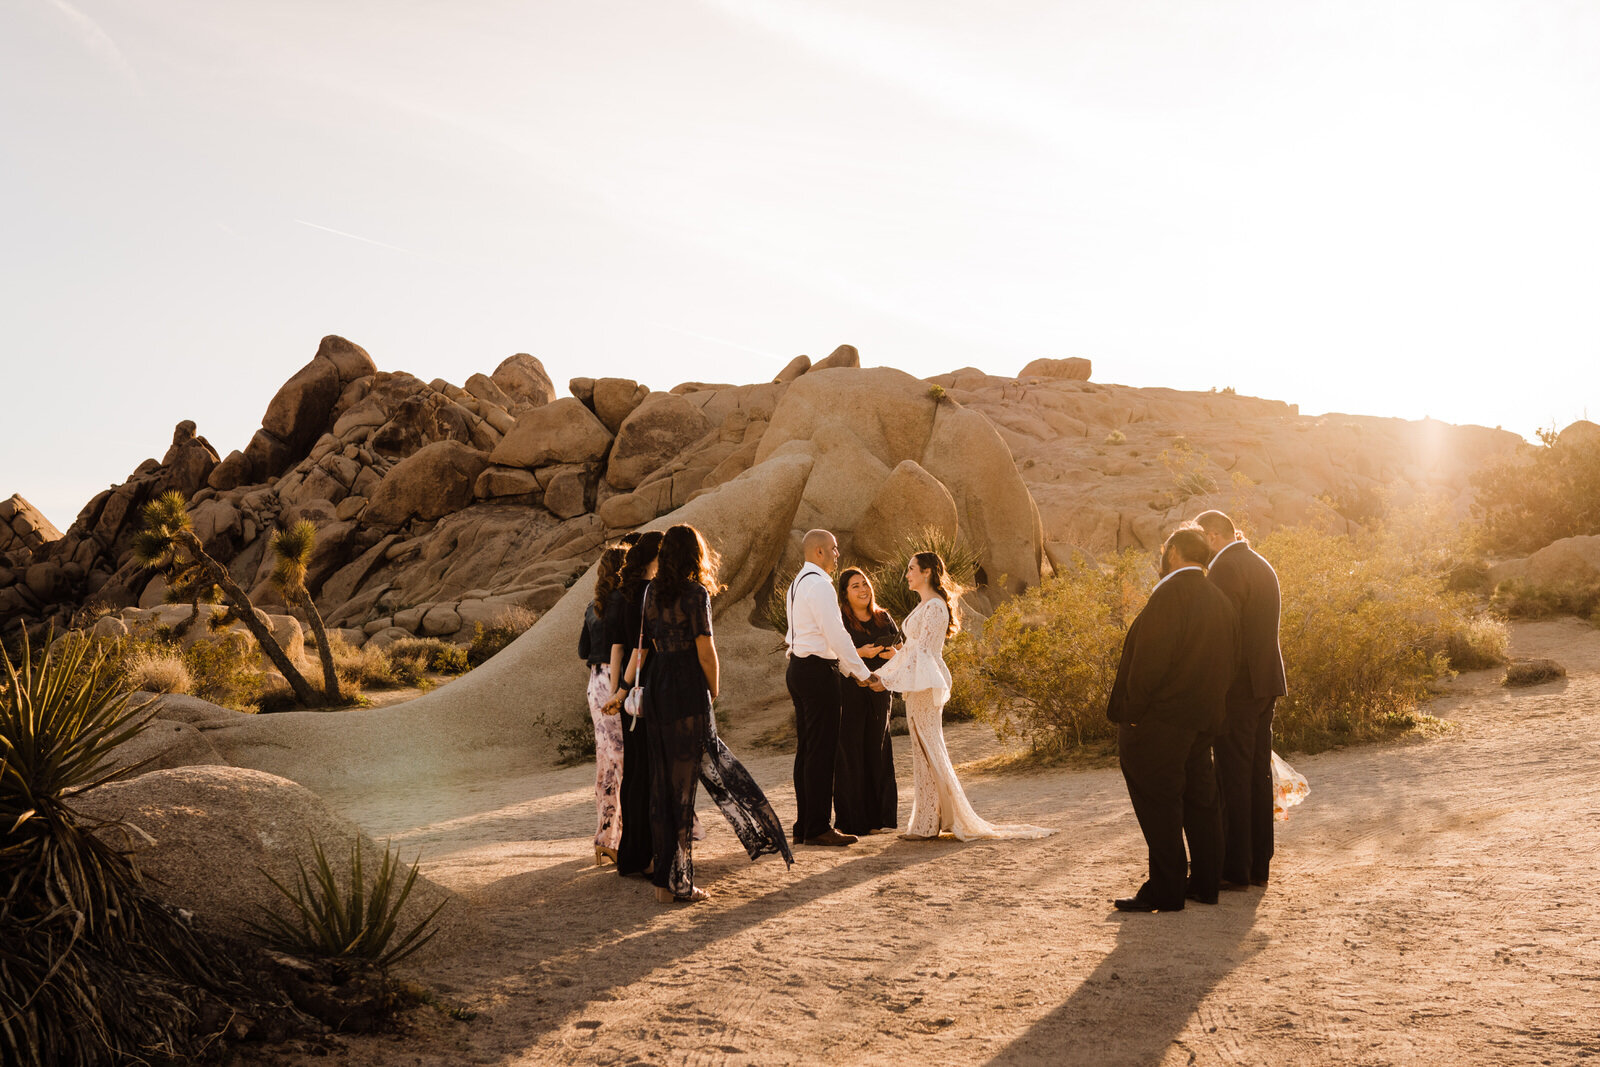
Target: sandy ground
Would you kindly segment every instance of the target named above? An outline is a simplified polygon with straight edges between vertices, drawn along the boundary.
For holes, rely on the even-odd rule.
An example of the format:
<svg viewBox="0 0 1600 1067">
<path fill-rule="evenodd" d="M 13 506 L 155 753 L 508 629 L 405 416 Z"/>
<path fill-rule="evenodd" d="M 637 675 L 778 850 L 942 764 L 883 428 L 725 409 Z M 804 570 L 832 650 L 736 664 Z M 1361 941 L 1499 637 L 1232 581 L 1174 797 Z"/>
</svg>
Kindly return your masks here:
<svg viewBox="0 0 1600 1067">
<path fill-rule="evenodd" d="M 1141 882 L 1144 850 L 1120 777 L 1114 769 L 964 776 L 975 807 L 988 818 L 1060 827 L 1042 842 L 913 843 L 876 835 L 847 850 L 801 848 L 791 871 L 772 857 L 751 865 L 714 809 L 701 801 L 708 836 L 696 859 L 713 901 L 692 907 L 656 905 L 647 885 L 592 865 L 592 767 L 551 770 L 416 795 L 346 795 L 327 798 L 375 833 L 422 852 L 426 873 L 461 893 L 485 932 L 432 955 L 416 975 L 480 1014 L 464 1023 L 424 1009 L 405 1034 L 349 1039 L 335 1057 L 351 1064 L 1031 1064 L 1326 1064 L 1575 1063 L 1600 1054 L 1600 630 L 1565 620 L 1518 626 L 1513 651 L 1558 659 L 1571 677 L 1528 690 L 1502 690 L 1495 671 L 1462 676 L 1431 710 L 1458 725 L 1444 737 L 1296 758 L 1313 792 L 1280 829 L 1273 885 L 1172 914 L 1122 916 L 1109 903 Z M 788 759 L 751 741 L 772 722 L 755 718 L 723 729 L 787 820 L 794 810 Z M 970 762 L 998 751 L 987 729 L 960 724 L 947 729 L 955 759 Z M 910 780 L 904 738 L 898 739 L 904 821 Z"/>
</svg>

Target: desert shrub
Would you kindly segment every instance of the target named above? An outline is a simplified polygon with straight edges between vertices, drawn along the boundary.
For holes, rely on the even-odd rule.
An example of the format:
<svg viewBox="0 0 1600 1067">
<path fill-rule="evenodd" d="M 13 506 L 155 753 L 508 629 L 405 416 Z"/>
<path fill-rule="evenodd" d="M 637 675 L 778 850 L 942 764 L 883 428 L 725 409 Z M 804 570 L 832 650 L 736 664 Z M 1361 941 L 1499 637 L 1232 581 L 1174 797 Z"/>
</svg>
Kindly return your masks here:
<svg viewBox="0 0 1600 1067">
<path fill-rule="evenodd" d="M 1126 435 L 1121 429 L 1114 429 L 1107 434 L 1103 443 L 1107 445 L 1120 445 L 1126 443 L 1127 439 Z"/>
<path fill-rule="evenodd" d="M 482 664 L 509 645 L 536 623 L 539 615 L 527 609 L 511 606 L 501 612 L 487 628 L 480 623 L 475 626 L 473 638 L 467 650 L 468 663 L 474 667 Z"/>
<path fill-rule="evenodd" d="M 268 873 L 267 877 L 293 909 L 287 917 L 263 907 L 263 922 L 251 926 L 270 944 L 294 953 L 325 959 L 358 962 L 385 969 L 422 948 L 438 931 L 429 929 L 445 902 L 441 903 L 396 941 L 400 914 L 414 886 L 419 871 L 415 861 L 403 875 L 398 855 L 386 845 L 377 870 L 369 882 L 364 867 L 360 837 L 352 844 L 350 864 L 343 878 L 337 876 L 320 843 L 313 838 L 314 867 L 309 872 L 303 861 L 298 862 L 298 879 L 286 886 Z"/>
<path fill-rule="evenodd" d="M 122 671 L 127 685 L 134 690 L 167 694 L 187 694 L 191 692 L 193 682 L 181 654 L 156 647 L 141 649 L 129 656 L 122 664 Z"/>
<path fill-rule="evenodd" d="M 591 717 L 586 704 L 580 708 L 554 716 L 542 712 L 535 716 L 534 723 L 554 745 L 557 765 L 570 766 L 593 761 L 596 755 L 596 740 Z M 631 720 L 623 713 L 622 724 L 624 730 L 629 729 Z"/>
<path fill-rule="evenodd" d="M 236 971 L 226 955 L 205 942 L 178 912 L 155 899 L 126 856 L 105 839 L 106 824 L 85 820 L 73 807 L 71 797 L 136 769 L 111 770 L 111 751 L 142 729 L 144 720 L 131 713 L 119 670 L 103 649 L 83 640 L 63 642 L 37 657 L 24 639 L 17 662 L 5 654 L 0 682 L 0 822 L 7 830 L 0 842 L 0 1033 L 7 1063 L 50 1065 L 104 1064 L 188 1059 L 207 1043 L 196 1031 L 197 1008 Z"/>
<path fill-rule="evenodd" d="M 1001 604 L 979 634 L 964 633 L 946 647 L 953 680 L 952 705 L 974 708 L 1003 739 L 1022 738 L 1040 755 L 1057 756 L 1114 733 L 1105 713 L 1127 626 L 1143 605 L 1154 577 L 1147 555 L 1130 549 L 1105 568 L 1087 565 L 1066 569 L 1034 588 Z"/>
<path fill-rule="evenodd" d="M 233 631 L 193 643 L 181 653 L 183 662 L 194 682 L 190 694 L 221 706 L 242 710 L 250 710 L 263 695 L 266 674 L 261 667 L 255 642 L 244 634 Z"/>
<path fill-rule="evenodd" d="M 1588 585 L 1580 583 L 1568 583 L 1557 586 L 1538 586 L 1520 579 L 1510 579 L 1495 588 L 1490 604 L 1496 612 L 1513 619 L 1534 619 L 1562 615 L 1574 615 L 1600 623 L 1600 585 Z"/>
<path fill-rule="evenodd" d="M 1452 668 L 1459 671 L 1481 670 L 1508 663 L 1509 632 L 1505 622 L 1489 615 L 1470 615 L 1458 619 L 1446 630 L 1444 651 Z"/>
<path fill-rule="evenodd" d="M 1410 547 L 1412 529 L 1403 521 L 1364 534 L 1338 535 L 1307 527 L 1281 528 L 1262 541 L 1258 550 L 1277 568 L 1283 593 L 1281 636 L 1290 693 L 1278 701 L 1274 730 L 1280 750 L 1318 751 L 1342 743 L 1375 739 L 1418 724 L 1418 707 L 1429 697 L 1436 682 L 1451 671 L 1451 642 L 1469 659 L 1504 651 L 1493 624 L 1476 622 L 1467 596 L 1445 592 L 1441 578 L 1444 563 Z M 1427 543 L 1441 546 L 1446 539 L 1437 536 Z"/>
<path fill-rule="evenodd" d="M 438 638 L 424 638 L 403 638 L 393 643 L 387 651 L 392 667 L 396 672 L 396 677 L 410 677 L 413 672 L 401 666 L 402 662 L 411 664 L 416 678 L 420 679 L 422 671 L 449 674 L 459 674 L 470 668 L 466 649 Z"/>
<path fill-rule="evenodd" d="M 1600 533 L 1600 435 L 1560 441 L 1553 432 L 1540 434 L 1543 446 L 1528 446 L 1513 457 L 1486 465 L 1473 476 L 1475 514 L 1481 522 L 1481 545 L 1491 553 L 1526 555 L 1564 537 Z"/>
<path fill-rule="evenodd" d="M 369 688 L 387 688 L 395 685 L 395 674 L 390 660 L 383 650 L 369 644 L 358 648 L 339 637 L 329 637 L 329 643 L 335 666 L 342 688 L 357 693 Z"/>
<path fill-rule="evenodd" d="M 1461 531 L 1432 502 L 1396 514 L 1378 529 L 1349 536 L 1311 527 L 1280 528 L 1256 547 L 1278 570 L 1283 595 L 1281 633 L 1290 694 L 1278 702 L 1275 730 L 1280 751 L 1316 751 L 1337 744 L 1383 737 L 1424 722 L 1419 707 L 1451 669 L 1475 669 L 1506 662 L 1507 633 L 1503 623 L 1480 612 L 1470 595 L 1446 590 L 1445 577 L 1459 556 Z M 975 709 L 1004 738 L 1021 738 L 1040 755 L 1057 756 L 1113 734 L 1104 714 L 1127 626 L 1142 607 L 1154 578 L 1147 555 L 1130 551 L 1106 565 L 1072 567 L 999 606 L 980 633 L 962 634 L 946 648 L 954 682 L 951 705 Z"/>
</svg>

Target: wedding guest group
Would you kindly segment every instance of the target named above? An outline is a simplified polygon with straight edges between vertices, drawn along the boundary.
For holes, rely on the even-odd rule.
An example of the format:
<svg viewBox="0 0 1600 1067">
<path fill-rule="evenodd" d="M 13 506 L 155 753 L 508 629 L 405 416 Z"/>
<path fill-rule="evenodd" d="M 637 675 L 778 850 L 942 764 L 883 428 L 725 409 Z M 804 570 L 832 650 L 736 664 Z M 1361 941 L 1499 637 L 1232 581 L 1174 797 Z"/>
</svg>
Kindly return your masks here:
<svg viewBox="0 0 1600 1067">
<path fill-rule="evenodd" d="M 645 726 L 645 761 L 624 767 L 624 786 L 635 773 L 647 779 L 647 815 L 633 824 L 648 828 L 650 862 L 637 869 L 650 875 L 658 901 L 691 903 L 708 899 L 708 892 L 694 881 L 693 842 L 699 835 L 695 809 L 696 794 L 701 784 L 726 818 L 753 861 L 764 854 L 779 854 L 792 865 L 793 859 L 782 824 L 758 785 L 718 736 L 712 704 L 720 691 L 720 668 L 713 635 L 711 597 L 721 589 L 716 577 L 718 558 L 692 526 L 676 525 L 651 540 L 655 555 L 639 604 L 640 635 L 607 710 L 614 715 L 635 685 L 642 689 L 635 718 Z M 627 841 L 629 823 L 625 812 L 624 837 Z M 643 537 L 630 554 L 646 544 Z"/>
<path fill-rule="evenodd" d="M 900 624 L 879 604 L 869 575 L 853 566 L 832 577 L 840 559 L 837 538 L 827 530 L 810 530 L 800 541 L 804 563 L 784 591 L 786 683 L 796 713 L 795 822 L 786 828 L 759 786 L 718 735 L 715 708 L 722 680 L 712 620 L 719 558 L 695 527 L 679 524 L 602 551 L 579 643 L 590 672 L 587 694 L 597 739 L 595 863 L 612 859 L 620 875 L 646 875 L 662 903 L 703 901 L 710 895 L 695 877 L 694 842 L 702 837 L 694 806 L 701 786 L 724 815 L 752 861 L 772 853 L 794 863 L 790 843 L 840 848 L 898 826 L 898 792 L 889 727 L 891 693 L 904 696 L 912 770 L 912 803 L 904 840 L 1041 838 L 1056 831 L 1031 824 L 990 824 L 972 809 L 946 747 L 941 719 L 952 685 L 944 644 L 960 631 L 959 588 L 937 552 L 919 552 L 909 559 L 903 581 L 919 602 Z M 1106 714 L 1116 726 L 1120 766 L 1147 850 L 1147 878 L 1132 895 L 1113 900 L 1121 912 L 1179 911 L 1191 900 L 1215 905 L 1222 890 L 1267 884 L 1273 851 L 1272 714 L 1286 687 L 1278 642 L 1279 588 L 1276 575 L 1221 512 L 1211 511 L 1173 532 L 1160 549 L 1160 577 L 1126 634 Z"/>
</svg>

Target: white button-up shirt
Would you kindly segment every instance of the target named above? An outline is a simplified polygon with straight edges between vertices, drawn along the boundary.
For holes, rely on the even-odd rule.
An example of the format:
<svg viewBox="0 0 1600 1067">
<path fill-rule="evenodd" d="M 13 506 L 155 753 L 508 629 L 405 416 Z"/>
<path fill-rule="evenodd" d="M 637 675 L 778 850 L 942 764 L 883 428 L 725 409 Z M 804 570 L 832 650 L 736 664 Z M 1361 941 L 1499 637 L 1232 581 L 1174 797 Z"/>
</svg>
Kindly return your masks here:
<svg viewBox="0 0 1600 1067">
<path fill-rule="evenodd" d="M 786 642 L 790 655 L 819 657 L 839 661 L 842 671 L 864 681 L 871 673 L 859 656 L 844 626 L 840 607 L 831 578 L 820 566 L 807 561 L 789 587 L 786 600 L 788 623 Z"/>
</svg>

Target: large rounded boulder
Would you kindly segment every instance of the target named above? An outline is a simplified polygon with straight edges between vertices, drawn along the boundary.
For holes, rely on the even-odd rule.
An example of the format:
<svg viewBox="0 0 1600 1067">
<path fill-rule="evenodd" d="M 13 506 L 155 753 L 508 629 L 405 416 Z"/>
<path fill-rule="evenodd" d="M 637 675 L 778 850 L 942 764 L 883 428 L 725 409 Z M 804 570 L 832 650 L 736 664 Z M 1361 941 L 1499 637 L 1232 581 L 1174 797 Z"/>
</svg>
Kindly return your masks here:
<svg viewBox="0 0 1600 1067">
<path fill-rule="evenodd" d="M 604 458 L 612 440 L 612 434 L 595 414 L 576 398 L 566 397 L 524 412 L 517 420 L 513 428 L 492 452 L 491 460 L 495 465 L 530 469 L 557 464 L 595 464 Z"/>
<path fill-rule="evenodd" d="M 613 489 L 633 490 L 649 475 L 668 463 L 715 428 L 711 421 L 701 410 L 682 395 L 667 393 L 652 394 L 634 409 L 621 424 L 606 472 L 606 480 Z"/>
<path fill-rule="evenodd" d="M 475 481 L 489 465 L 489 456 L 458 441 L 444 440 L 427 445 L 398 463 L 383 476 L 362 517 L 366 522 L 397 526 L 414 517 L 429 521 L 459 510 L 473 503 Z"/>
<path fill-rule="evenodd" d="M 132 860 L 143 876 L 159 885 L 163 900 L 192 912 L 201 923 L 225 935 L 244 936 L 267 908 L 287 917 L 291 905 L 269 881 L 268 875 L 287 886 L 298 880 L 299 863 L 314 864 L 313 842 L 321 846 L 341 883 L 347 884 L 352 847 L 360 840 L 365 871 L 375 871 L 382 851 L 356 824 L 332 811 L 317 795 L 292 781 L 255 770 L 222 766 L 195 766 L 155 771 L 99 787 L 80 796 L 74 806 L 91 818 L 124 822 L 134 828 L 128 834 Z M 400 929 L 405 931 L 453 894 L 420 875 L 401 913 Z M 447 906 L 440 916 L 446 930 L 464 921 Z"/>
</svg>

